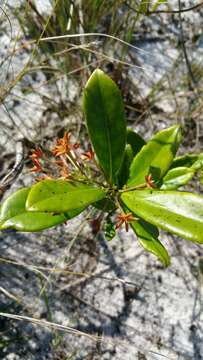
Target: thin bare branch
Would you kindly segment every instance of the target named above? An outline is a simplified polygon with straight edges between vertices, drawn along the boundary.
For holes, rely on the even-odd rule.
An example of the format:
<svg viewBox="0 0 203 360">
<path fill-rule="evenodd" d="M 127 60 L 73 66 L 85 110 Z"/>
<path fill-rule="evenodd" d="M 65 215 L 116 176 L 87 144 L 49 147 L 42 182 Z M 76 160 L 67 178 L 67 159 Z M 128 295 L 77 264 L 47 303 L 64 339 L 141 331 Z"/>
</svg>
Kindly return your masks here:
<svg viewBox="0 0 203 360">
<path fill-rule="evenodd" d="M 184 13 L 196 10 L 202 7 L 203 5 L 203 0 L 201 2 L 197 4 L 187 8 L 171 10 L 162 10 L 148 11 L 144 14 L 143 12 L 138 10 L 133 7 L 127 2 L 125 2 L 125 5 L 127 5 L 129 9 L 133 10 L 134 11 L 139 14 L 147 15 L 160 14 L 177 14 Z"/>
</svg>

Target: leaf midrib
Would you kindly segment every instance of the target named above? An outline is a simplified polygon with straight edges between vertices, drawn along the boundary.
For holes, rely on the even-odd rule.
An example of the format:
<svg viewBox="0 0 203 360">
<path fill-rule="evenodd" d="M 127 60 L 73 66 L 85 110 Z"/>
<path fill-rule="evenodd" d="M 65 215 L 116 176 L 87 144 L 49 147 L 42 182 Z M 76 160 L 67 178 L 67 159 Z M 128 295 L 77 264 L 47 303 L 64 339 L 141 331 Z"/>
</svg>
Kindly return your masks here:
<svg viewBox="0 0 203 360">
<path fill-rule="evenodd" d="M 111 143 L 110 138 L 111 140 L 110 133 L 109 125 L 108 119 L 106 122 L 106 118 L 109 119 L 108 112 L 107 114 L 106 109 L 104 105 L 103 107 L 103 111 L 105 115 L 104 118 L 105 119 L 104 123 L 106 131 L 107 137 L 107 143 L 109 152 L 109 156 L 110 174 L 110 180 L 109 178 L 110 183 L 112 183 L 113 177 L 113 171 L 112 156 Z M 98 86 L 100 94 L 102 100 L 102 104 L 106 105 L 102 94 L 102 91 L 100 83 L 99 75 L 97 75 L 98 81 Z"/>
</svg>

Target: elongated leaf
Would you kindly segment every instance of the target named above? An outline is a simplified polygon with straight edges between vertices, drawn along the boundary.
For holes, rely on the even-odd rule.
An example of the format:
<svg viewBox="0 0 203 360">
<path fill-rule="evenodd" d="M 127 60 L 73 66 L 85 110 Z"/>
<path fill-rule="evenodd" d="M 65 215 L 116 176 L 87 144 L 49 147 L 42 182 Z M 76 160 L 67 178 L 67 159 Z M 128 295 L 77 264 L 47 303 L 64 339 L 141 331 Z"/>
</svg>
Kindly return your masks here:
<svg viewBox="0 0 203 360">
<path fill-rule="evenodd" d="M 121 168 L 118 175 L 118 183 L 120 188 L 122 188 L 125 183 L 126 185 L 127 180 L 129 176 L 129 171 L 130 165 L 133 159 L 133 151 L 131 145 L 128 144 L 126 147 L 124 157 Z"/>
<path fill-rule="evenodd" d="M 121 195 L 121 198 L 125 205 L 133 212 L 147 221 L 163 229 L 194 242 L 203 243 L 203 197 L 188 192 L 156 190 L 145 189 L 147 190 L 139 190 L 126 192 Z"/>
<path fill-rule="evenodd" d="M 174 159 L 170 167 L 170 169 L 172 169 L 178 167 L 191 167 L 195 169 L 196 170 L 203 168 L 203 153 L 199 153 L 201 154 L 188 154 L 181 156 L 178 157 Z"/>
<path fill-rule="evenodd" d="M 127 129 L 127 144 L 131 145 L 133 152 L 134 157 L 141 149 L 146 143 L 142 137 L 138 134 L 132 130 L 131 129 Z"/>
<path fill-rule="evenodd" d="M 52 227 L 64 222 L 79 214 L 83 209 L 79 209 L 62 214 L 56 215 L 52 213 L 36 212 L 29 212 L 25 209 L 25 205 L 30 188 L 24 188 L 17 191 L 8 197 L 4 202 L 1 209 L 0 220 L 0 230 L 11 228 L 21 231 L 28 232 L 33 232 L 38 231 Z"/>
<path fill-rule="evenodd" d="M 164 176 L 163 181 L 163 185 L 162 183 L 161 189 L 166 190 L 174 190 L 180 187 L 181 186 L 185 185 L 191 180 L 195 173 L 195 169 L 191 168 L 183 167 L 178 167 L 168 171 L 166 175 Z"/>
<path fill-rule="evenodd" d="M 126 123 L 124 113 L 124 108 L 122 98 L 118 88 L 111 78 L 104 74 L 101 70 L 97 69 L 91 76 L 86 85 L 83 98 L 83 108 L 86 120 L 86 122 L 90 138 L 101 167 L 109 183 L 117 183 L 117 175 L 122 163 L 125 149 L 126 139 Z"/>
<path fill-rule="evenodd" d="M 181 135 L 180 126 L 176 125 L 165 130 L 158 132 L 146 145 L 142 147 L 141 151 L 136 155 L 131 165 L 130 170 L 130 176 L 128 182 L 128 186 L 135 186 L 141 184 L 145 182 L 145 176 L 149 174 L 151 167 L 159 174 L 160 180 L 165 174 L 169 168 L 172 162 L 181 141 Z"/>
<path fill-rule="evenodd" d="M 203 153 L 201 153 L 198 155 L 198 159 L 193 163 L 192 168 L 193 168 L 198 171 L 199 170 L 203 169 Z"/>
<path fill-rule="evenodd" d="M 153 254 L 159 258 L 163 264 L 163 265 L 167 267 L 170 263 L 170 258 L 167 251 L 163 245 L 161 243 L 157 237 L 155 237 L 153 231 L 151 231 L 150 226 L 152 224 L 150 224 L 145 221 L 140 219 L 139 221 L 134 221 L 130 223 L 131 226 L 136 235 L 139 242 L 144 249 L 149 252 Z"/>
<path fill-rule="evenodd" d="M 161 243 L 158 238 L 159 234 L 157 227 L 151 224 L 140 218 L 139 220 L 135 221 L 130 221 L 130 225 L 133 230 L 134 231 L 139 242 L 142 247 L 147 251 L 151 253 L 160 259 L 164 266 L 168 266 L 170 263 L 170 258 L 167 251 L 163 245 Z M 123 209 L 125 213 L 129 213 L 130 210 L 123 204 L 121 204 Z M 135 217 L 138 215 L 134 213 Z"/>
<path fill-rule="evenodd" d="M 82 184 L 78 182 L 71 182 L 63 180 L 43 180 L 32 187 L 28 195 L 26 203 L 26 209 L 30 211 L 43 211 L 59 213 L 68 211 L 80 208 L 84 208 L 93 203 L 104 198 L 106 196 L 106 192 L 104 190 L 88 185 Z"/>
</svg>

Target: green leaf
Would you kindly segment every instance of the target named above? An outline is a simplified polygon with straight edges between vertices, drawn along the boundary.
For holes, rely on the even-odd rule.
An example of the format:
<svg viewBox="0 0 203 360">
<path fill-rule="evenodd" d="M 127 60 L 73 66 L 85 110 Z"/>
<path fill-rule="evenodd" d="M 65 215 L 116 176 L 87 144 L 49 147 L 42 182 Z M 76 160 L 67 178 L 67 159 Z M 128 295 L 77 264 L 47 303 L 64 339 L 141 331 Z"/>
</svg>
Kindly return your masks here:
<svg viewBox="0 0 203 360">
<path fill-rule="evenodd" d="M 54 215 L 53 213 L 35 212 L 30 212 L 25 209 L 25 204 L 31 188 L 23 188 L 10 195 L 4 202 L 1 209 L 0 220 L 0 230 L 11 228 L 21 231 L 32 232 L 38 231 L 55 226 L 66 221 L 79 214 L 83 209 L 78 209 L 64 214 Z"/>
<path fill-rule="evenodd" d="M 154 233 L 154 226 L 153 226 L 142 219 L 139 219 L 141 220 L 129 222 L 133 230 L 137 236 L 139 242 L 144 249 L 149 252 L 153 254 L 159 258 L 165 267 L 167 267 L 170 263 L 170 258 L 166 249 L 165 248 Z"/>
<path fill-rule="evenodd" d="M 178 167 L 191 167 L 197 170 L 198 170 L 201 168 L 203 168 L 203 153 L 199 153 L 201 154 L 188 154 L 181 156 L 178 157 L 174 159 L 170 167 L 170 169 L 172 169 Z"/>
<path fill-rule="evenodd" d="M 197 160 L 193 163 L 192 168 L 196 170 L 197 171 L 203 169 L 203 153 L 200 153 L 198 156 Z"/>
<path fill-rule="evenodd" d="M 145 182 L 145 176 L 149 174 L 152 167 L 159 175 L 160 180 L 165 174 L 169 168 L 172 162 L 181 141 L 181 135 L 180 126 L 176 125 L 169 128 L 161 131 L 156 134 L 141 150 L 134 158 L 130 168 L 130 176 L 127 184 L 130 186 L 135 186 L 141 184 Z"/>
<path fill-rule="evenodd" d="M 134 157 L 141 149 L 146 143 L 142 137 L 138 134 L 132 130 L 131 129 L 127 129 L 127 144 L 131 145 L 133 152 Z"/>
<path fill-rule="evenodd" d="M 159 234 L 159 231 L 157 227 L 151 224 L 140 218 L 139 220 L 135 221 L 130 221 L 130 225 L 133 230 L 134 231 L 141 246 L 147 251 L 158 257 L 161 261 L 166 268 L 170 263 L 170 258 L 167 251 L 163 245 L 161 243 L 158 238 Z M 121 204 L 122 207 L 125 213 L 129 213 L 130 210 L 123 204 Z M 137 214 L 133 213 L 136 218 Z"/>
<path fill-rule="evenodd" d="M 178 167 L 168 171 L 166 175 L 165 175 L 163 179 L 163 183 L 161 187 L 162 190 L 174 190 L 180 187 L 181 186 L 185 185 L 191 180 L 195 173 L 195 169 L 191 168 L 183 167 Z"/>
<path fill-rule="evenodd" d="M 127 145 L 126 147 L 124 156 L 122 164 L 120 171 L 118 175 L 118 183 L 120 188 L 122 188 L 125 183 L 126 185 L 127 180 L 129 176 L 129 171 L 130 165 L 133 159 L 133 151 L 131 145 Z"/>
<path fill-rule="evenodd" d="M 104 173 L 106 178 L 110 184 L 117 183 L 117 175 L 122 163 L 126 144 L 126 125 L 123 102 L 120 91 L 112 79 L 102 72 L 101 70 L 97 69 L 93 73 L 87 83 L 84 91 L 83 102 L 83 108 L 89 135 L 100 165 Z"/>
<path fill-rule="evenodd" d="M 142 137 L 131 129 L 127 129 L 127 145 L 125 151 L 124 157 L 118 176 L 118 182 L 120 189 L 126 183 L 129 177 L 129 170 L 134 156 L 140 151 L 142 147 L 146 144 Z"/>
<path fill-rule="evenodd" d="M 109 241 L 113 239 L 116 234 L 116 232 L 114 224 L 109 216 L 108 218 L 107 216 L 104 226 L 104 234 L 107 241 Z"/>
<path fill-rule="evenodd" d="M 150 223 L 170 232 L 197 243 L 203 243 L 203 197 L 187 192 L 170 191 L 160 190 L 162 191 L 146 189 L 147 190 L 139 190 L 124 192 L 121 196 L 121 198 L 124 203 L 130 210 Z"/>
<path fill-rule="evenodd" d="M 93 204 L 92 205 L 96 208 L 103 211 L 104 212 L 111 212 L 115 210 L 116 208 L 115 204 L 113 200 L 109 198 L 105 198 L 101 200 L 100 200 Z"/>
<path fill-rule="evenodd" d="M 49 179 L 36 183 L 31 189 L 28 195 L 26 203 L 26 209 L 30 211 L 44 211 L 51 212 L 60 213 L 80 208 L 84 208 L 93 203 L 104 198 L 106 196 L 106 192 L 102 189 L 98 188 L 88 185 L 77 182 L 72 182 L 64 180 L 47 180 Z"/>
</svg>

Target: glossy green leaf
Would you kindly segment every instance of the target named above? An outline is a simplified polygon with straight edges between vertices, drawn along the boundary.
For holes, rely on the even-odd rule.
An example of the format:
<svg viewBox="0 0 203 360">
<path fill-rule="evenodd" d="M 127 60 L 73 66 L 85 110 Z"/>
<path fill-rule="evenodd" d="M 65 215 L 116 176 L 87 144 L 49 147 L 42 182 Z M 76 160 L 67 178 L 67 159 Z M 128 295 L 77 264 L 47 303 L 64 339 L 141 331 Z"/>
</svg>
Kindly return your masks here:
<svg viewBox="0 0 203 360">
<path fill-rule="evenodd" d="M 192 168 L 198 171 L 199 170 L 203 169 L 203 153 L 200 153 L 198 156 L 197 160 L 193 163 Z"/>
<path fill-rule="evenodd" d="M 130 170 L 130 176 L 128 182 L 128 186 L 135 186 L 141 184 L 145 182 L 145 176 L 149 174 L 151 167 L 158 173 L 160 179 L 165 175 L 171 164 L 181 141 L 181 135 L 180 126 L 177 125 L 161 131 L 156 134 L 146 145 L 142 147 L 141 151 L 136 155 L 131 165 Z"/>
<path fill-rule="evenodd" d="M 93 203 L 104 198 L 106 196 L 106 192 L 102 189 L 98 188 L 88 185 L 77 182 L 72 182 L 64 180 L 44 180 L 39 182 L 32 187 L 28 195 L 26 203 L 26 209 L 30 211 L 44 211 L 51 212 L 60 213 L 80 208 L 84 208 Z"/>
<path fill-rule="evenodd" d="M 111 219 L 110 217 L 107 217 L 106 221 L 105 219 L 104 230 L 104 234 L 107 241 L 111 241 L 114 237 L 116 234 L 116 232 L 114 224 Z"/>
<path fill-rule="evenodd" d="M 127 144 L 131 145 L 133 152 L 134 157 L 141 149 L 146 143 L 142 137 L 138 134 L 132 130 L 131 129 L 127 129 Z"/>
<path fill-rule="evenodd" d="M 97 69 L 93 73 L 87 83 L 84 91 L 83 102 L 83 108 L 89 135 L 100 165 L 109 183 L 117 183 L 117 175 L 122 163 L 126 144 L 126 125 L 123 102 L 119 89 L 112 79 L 102 72 L 101 70 Z"/>
<path fill-rule="evenodd" d="M 167 251 L 156 236 L 155 237 L 154 232 L 151 228 L 150 224 L 145 221 L 141 219 L 139 219 L 141 220 L 129 222 L 133 230 L 137 236 L 139 242 L 144 249 L 149 252 L 153 254 L 159 258 L 163 264 L 163 265 L 167 267 L 170 263 L 170 258 Z"/>
<path fill-rule="evenodd" d="M 116 207 L 114 201 L 110 198 L 105 198 L 101 200 L 100 200 L 93 204 L 92 205 L 96 208 L 103 211 L 104 212 L 110 212 L 114 211 Z"/>
<path fill-rule="evenodd" d="M 201 154 L 188 154 L 181 156 L 178 157 L 174 159 L 170 167 L 170 169 L 172 169 L 178 167 L 191 167 L 195 169 L 196 170 L 200 170 L 198 169 L 203 168 L 203 153 L 199 153 Z"/>
<path fill-rule="evenodd" d="M 125 192 L 120 196 L 125 205 L 133 212 L 147 221 L 163 229 L 194 242 L 203 243 L 203 197 L 188 192 L 157 190 L 153 190 L 148 189 L 144 190 L 138 190 Z"/>
<path fill-rule="evenodd" d="M 33 232 L 38 231 L 52 227 L 64 222 L 79 214 L 83 209 L 79 209 L 62 214 L 57 215 L 52 213 L 36 212 L 30 212 L 25 209 L 25 204 L 31 188 L 24 188 L 15 192 L 11 195 L 4 201 L 1 209 L 0 220 L 0 230 L 11 228 L 21 231 L 28 232 Z"/>
<path fill-rule="evenodd" d="M 191 180 L 195 173 L 195 169 L 191 168 L 183 167 L 178 167 L 168 171 L 166 175 L 165 175 L 163 179 L 163 183 L 161 187 L 162 190 L 174 190 L 180 187 L 181 186 L 185 185 Z"/>
<path fill-rule="evenodd" d="M 122 188 L 125 183 L 126 185 L 127 180 L 129 176 L 129 173 L 130 165 L 133 159 L 133 151 L 131 145 L 128 144 L 126 147 L 124 156 L 122 164 L 120 171 L 118 175 L 118 183 L 120 188 Z"/>
<path fill-rule="evenodd" d="M 159 234 L 158 228 L 155 226 L 140 218 L 136 221 L 130 221 L 130 225 L 133 230 L 134 231 L 141 246 L 147 251 L 151 253 L 160 259 L 163 264 L 163 265 L 167 267 L 170 263 L 170 258 L 167 251 L 163 245 L 161 243 L 158 238 Z M 122 207 L 125 213 L 129 213 L 130 210 L 123 204 L 121 204 Z M 137 219 L 137 214 L 134 213 L 134 214 Z"/>
</svg>

